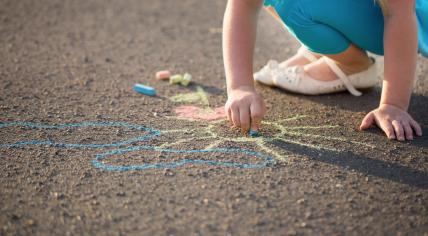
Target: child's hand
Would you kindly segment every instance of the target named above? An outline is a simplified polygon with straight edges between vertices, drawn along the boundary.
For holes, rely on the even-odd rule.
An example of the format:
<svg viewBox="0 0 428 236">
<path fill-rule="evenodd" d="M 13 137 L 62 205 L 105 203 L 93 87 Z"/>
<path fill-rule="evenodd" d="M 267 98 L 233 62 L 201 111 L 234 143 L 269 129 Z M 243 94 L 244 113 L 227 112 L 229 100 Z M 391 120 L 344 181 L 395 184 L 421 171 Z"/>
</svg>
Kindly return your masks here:
<svg viewBox="0 0 428 236">
<path fill-rule="evenodd" d="M 257 93 L 253 87 L 240 87 L 229 91 L 228 98 L 225 107 L 225 111 L 229 120 L 230 124 L 235 127 L 240 128 L 243 133 L 247 133 L 249 129 L 256 131 L 260 129 L 261 122 L 266 112 L 266 107 L 262 97 Z"/>
<path fill-rule="evenodd" d="M 409 140 L 413 140 L 414 132 L 418 136 L 422 136 L 422 130 L 419 124 L 405 111 L 393 105 L 383 104 L 376 109 L 367 114 L 363 120 L 360 129 L 363 130 L 367 129 L 373 124 L 375 124 L 383 130 L 386 134 L 389 139 L 396 139 L 400 141 Z"/>
</svg>

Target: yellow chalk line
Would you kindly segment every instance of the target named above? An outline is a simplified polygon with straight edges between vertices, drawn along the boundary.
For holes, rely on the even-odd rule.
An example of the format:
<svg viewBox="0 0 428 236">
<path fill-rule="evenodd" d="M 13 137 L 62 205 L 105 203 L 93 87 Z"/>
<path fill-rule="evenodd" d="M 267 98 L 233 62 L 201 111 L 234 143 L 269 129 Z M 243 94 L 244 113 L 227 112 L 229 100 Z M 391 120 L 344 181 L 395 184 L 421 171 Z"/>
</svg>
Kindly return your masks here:
<svg viewBox="0 0 428 236">
<path fill-rule="evenodd" d="M 220 139 L 219 142 L 221 139 L 221 142 L 225 141 L 232 142 L 250 142 L 254 143 L 266 152 L 274 156 L 278 160 L 282 162 L 286 162 L 286 157 L 278 152 L 266 146 L 266 141 L 264 141 L 269 139 L 270 138 L 256 137 L 257 138 L 249 137 L 243 137 L 233 138 L 221 137 L 219 136 L 214 132 L 212 130 L 214 127 L 214 123 L 210 123 L 206 128 L 208 133 L 214 138 Z M 219 121 L 215 122 L 219 124 Z"/>
<path fill-rule="evenodd" d="M 171 143 L 165 143 L 159 146 L 161 148 L 165 148 L 170 147 L 183 143 L 194 140 L 201 140 L 213 138 L 210 136 L 206 136 L 204 137 L 198 137 L 186 138 L 180 139 L 175 142 Z"/>
<path fill-rule="evenodd" d="M 356 144 L 372 148 L 375 148 L 375 146 L 368 144 L 356 141 L 346 139 L 337 137 L 332 137 L 319 135 L 303 133 L 299 132 L 295 132 L 285 131 L 284 135 L 291 135 L 307 137 L 318 138 L 327 140 L 332 141 L 340 141 L 342 142 Z"/>
<path fill-rule="evenodd" d="M 281 131 L 280 135 L 290 135 L 307 137 L 316 138 L 332 141 L 337 141 L 346 142 L 350 143 L 364 146 L 372 148 L 375 148 L 375 146 L 368 144 L 356 141 L 346 139 L 337 137 L 332 137 L 320 135 L 304 133 L 302 132 L 296 132 L 290 131 L 288 130 L 298 129 L 294 127 L 288 128 L 290 127 L 285 127 L 282 125 L 276 122 L 268 122 L 270 123 L 266 123 L 274 126 Z M 319 126 L 317 127 L 328 128 L 336 128 L 340 126 L 328 125 L 324 125 L 326 126 Z M 304 129 L 308 128 L 313 127 L 315 126 L 308 126 Z M 278 134 L 273 137 L 280 138 L 282 137 L 278 137 Z"/>
<path fill-rule="evenodd" d="M 266 146 L 266 142 L 262 141 L 260 142 L 256 142 L 257 145 L 263 150 L 268 153 L 272 155 L 279 161 L 284 163 L 288 163 L 288 162 L 285 156 L 274 150 Z"/>
<path fill-rule="evenodd" d="M 202 87 L 198 86 L 197 87 L 197 92 L 185 93 L 178 94 L 169 98 L 172 102 L 179 103 L 199 103 L 207 107 L 209 106 L 209 101 L 208 94 L 204 91 Z"/>
<path fill-rule="evenodd" d="M 202 87 L 198 86 L 197 89 L 197 93 L 200 97 L 201 101 L 202 101 L 203 105 L 209 106 L 210 103 L 209 102 L 208 96 L 206 92 L 204 91 Z"/>
<path fill-rule="evenodd" d="M 294 116 L 288 118 L 282 119 L 274 123 L 279 123 L 288 121 L 301 120 L 309 116 L 305 115 L 300 115 L 298 114 Z M 265 123 L 269 123 L 271 122 L 267 122 Z"/>
<path fill-rule="evenodd" d="M 194 119 L 182 117 L 168 116 L 164 116 L 164 118 L 169 119 L 182 120 L 194 122 L 192 121 L 199 121 L 196 119 Z"/>
<path fill-rule="evenodd" d="M 219 147 L 217 146 L 223 142 L 223 140 L 218 140 L 205 147 L 205 150 L 211 149 L 217 147 Z"/>
<path fill-rule="evenodd" d="M 162 133 L 166 133 L 164 134 L 171 133 L 175 133 L 184 132 L 182 133 L 186 132 L 190 132 L 192 130 L 186 129 L 181 129 L 177 130 L 171 130 L 159 131 Z"/>
<path fill-rule="evenodd" d="M 336 125 L 325 125 L 323 126 L 299 126 L 291 127 L 287 127 L 286 130 L 291 130 L 308 129 L 321 129 L 336 128 L 340 126 Z"/>
<path fill-rule="evenodd" d="M 280 123 L 283 122 L 299 120 L 306 118 L 306 115 L 295 115 L 295 116 L 277 121 L 278 122 L 263 121 L 262 124 L 271 125 L 281 131 L 272 137 L 258 137 L 254 138 L 250 137 L 241 137 L 231 138 L 219 136 L 215 131 L 215 125 L 226 121 L 226 119 L 222 119 L 209 122 L 208 125 L 200 130 L 194 129 L 187 129 L 163 131 L 161 133 L 166 133 L 189 132 L 198 134 L 205 133 L 207 136 L 195 138 L 184 138 L 172 143 L 163 144 L 159 147 L 168 147 L 189 141 L 196 140 L 218 139 L 204 148 L 208 149 L 216 147 L 224 142 L 234 142 L 239 143 L 248 142 L 253 143 L 261 149 L 274 157 L 279 161 L 283 162 L 287 162 L 287 158 L 291 155 L 286 155 L 279 152 L 268 146 L 268 141 L 273 141 L 277 140 L 310 148 L 321 151 L 326 150 L 336 152 L 341 152 L 345 150 L 329 147 L 325 145 L 316 145 L 294 140 L 286 137 L 289 136 L 305 137 L 314 138 L 319 140 L 338 141 L 374 148 L 373 145 L 338 137 L 333 137 L 314 134 L 305 133 L 306 130 L 331 129 L 341 127 L 337 125 L 307 126 L 301 126 L 287 127 Z M 177 117 L 171 117 L 167 116 L 168 119 L 175 119 L 191 121 L 198 121 L 194 119 Z"/>
<path fill-rule="evenodd" d="M 344 151 L 343 150 L 321 146 L 305 143 L 289 139 L 283 138 L 278 138 L 274 140 L 279 140 L 288 143 L 297 144 L 297 145 L 309 147 L 314 149 L 322 151 L 322 150 L 326 150 L 336 152 Z"/>
</svg>

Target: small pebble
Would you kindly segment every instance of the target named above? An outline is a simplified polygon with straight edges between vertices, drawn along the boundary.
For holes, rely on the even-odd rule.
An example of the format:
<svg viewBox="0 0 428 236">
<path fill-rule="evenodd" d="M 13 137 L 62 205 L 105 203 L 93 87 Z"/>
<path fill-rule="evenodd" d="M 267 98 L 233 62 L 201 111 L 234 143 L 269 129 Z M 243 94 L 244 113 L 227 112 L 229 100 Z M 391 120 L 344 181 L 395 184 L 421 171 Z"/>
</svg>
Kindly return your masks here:
<svg viewBox="0 0 428 236">
<path fill-rule="evenodd" d="M 32 219 L 30 219 L 26 221 L 26 223 L 28 226 L 32 226 L 35 225 L 35 221 Z"/>
<path fill-rule="evenodd" d="M 336 184 L 336 186 L 335 184 L 336 188 L 342 188 L 344 186 L 341 184 Z"/>
<path fill-rule="evenodd" d="M 297 199 L 297 204 L 301 204 L 305 203 L 305 199 L 303 198 L 298 200 Z"/>
<path fill-rule="evenodd" d="M 312 216 L 313 215 L 309 212 L 306 212 L 305 215 L 305 219 L 310 219 Z"/>
<path fill-rule="evenodd" d="M 55 192 L 53 194 L 54 198 L 58 199 L 56 200 L 61 200 L 65 198 L 65 195 L 61 193 Z"/>
<path fill-rule="evenodd" d="M 163 173 L 165 177 L 166 176 L 171 176 L 169 177 L 174 176 L 174 172 L 170 169 L 165 169 Z"/>
<path fill-rule="evenodd" d="M 170 78 L 171 76 L 171 75 L 170 71 L 166 70 L 162 70 L 164 71 L 158 71 L 156 74 L 156 79 L 159 80 L 166 80 Z"/>
</svg>

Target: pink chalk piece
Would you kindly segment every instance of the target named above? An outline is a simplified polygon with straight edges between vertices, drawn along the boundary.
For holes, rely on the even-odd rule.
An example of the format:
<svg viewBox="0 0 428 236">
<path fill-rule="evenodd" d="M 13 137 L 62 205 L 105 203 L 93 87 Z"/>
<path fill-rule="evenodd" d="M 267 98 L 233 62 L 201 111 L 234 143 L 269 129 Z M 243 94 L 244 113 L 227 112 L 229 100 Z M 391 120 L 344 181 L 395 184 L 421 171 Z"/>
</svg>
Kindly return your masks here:
<svg viewBox="0 0 428 236">
<path fill-rule="evenodd" d="M 174 109 L 175 113 L 179 116 L 178 117 L 191 119 L 200 120 L 208 120 L 206 121 L 221 119 L 226 117 L 224 109 L 224 107 L 218 107 L 214 109 L 205 109 L 195 106 L 190 106 L 182 105 L 184 106 L 179 106 Z"/>
<path fill-rule="evenodd" d="M 156 74 L 156 79 L 159 80 L 166 80 L 170 78 L 171 76 L 171 75 L 170 71 L 166 70 L 162 70 L 164 71 L 158 71 Z"/>
</svg>

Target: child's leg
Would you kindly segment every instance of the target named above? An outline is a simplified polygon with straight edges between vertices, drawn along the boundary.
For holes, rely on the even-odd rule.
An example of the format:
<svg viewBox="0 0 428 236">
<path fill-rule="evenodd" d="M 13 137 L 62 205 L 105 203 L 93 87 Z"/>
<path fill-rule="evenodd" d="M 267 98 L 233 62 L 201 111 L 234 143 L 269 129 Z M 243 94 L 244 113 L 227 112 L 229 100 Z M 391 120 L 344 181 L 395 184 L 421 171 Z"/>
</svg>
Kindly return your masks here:
<svg viewBox="0 0 428 236">
<path fill-rule="evenodd" d="M 351 45 L 344 51 L 340 53 L 336 54 L 326 54 L 324 55 L 334 60 L 336 63 L 342 70 L 345 74 L 349 75 L 363 71 L 370 67 L 372 62 L 365 51 L 359 48 L 353 44 L 349 44 Z M 323 81 L 329 81 L 338 79 L 337 75 L 333 72 L 329 66 L 322 60 L 318 60 L 318 61 L 305 65 L 305 70 L 308 75 L 312 78 Z"/>
</svg>

